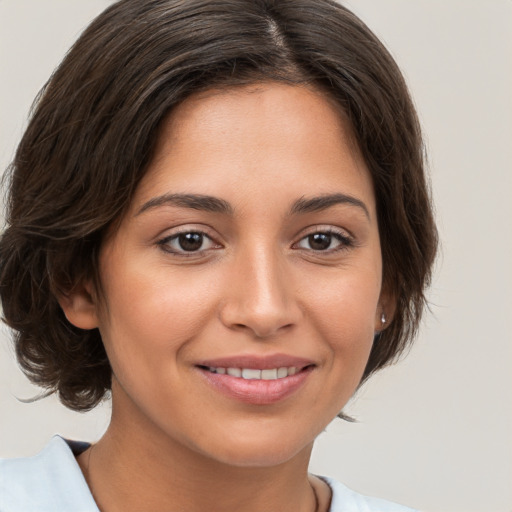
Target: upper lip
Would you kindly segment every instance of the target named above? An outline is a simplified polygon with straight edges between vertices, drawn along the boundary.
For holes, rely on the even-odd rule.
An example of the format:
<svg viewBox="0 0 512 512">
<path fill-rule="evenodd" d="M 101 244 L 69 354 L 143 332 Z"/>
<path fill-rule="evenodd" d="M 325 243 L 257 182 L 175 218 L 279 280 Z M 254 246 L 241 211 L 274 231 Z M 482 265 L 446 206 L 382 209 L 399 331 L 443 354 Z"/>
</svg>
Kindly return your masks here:
<svg viewBox="0 0 512 512">
<path fill-rule="evenodd" d="M 261 355 L 245 355 L 239 355 L 203 360 L 196 363 L 197 366 L 201 366 L 219 368 L 231 368 L 264 369 L 271 369 L 285 367 L 290 367 L 303 368 L 315 364 L 312 360 L 284 354 L 276 354 L 263 356 Z"/>
</svg>

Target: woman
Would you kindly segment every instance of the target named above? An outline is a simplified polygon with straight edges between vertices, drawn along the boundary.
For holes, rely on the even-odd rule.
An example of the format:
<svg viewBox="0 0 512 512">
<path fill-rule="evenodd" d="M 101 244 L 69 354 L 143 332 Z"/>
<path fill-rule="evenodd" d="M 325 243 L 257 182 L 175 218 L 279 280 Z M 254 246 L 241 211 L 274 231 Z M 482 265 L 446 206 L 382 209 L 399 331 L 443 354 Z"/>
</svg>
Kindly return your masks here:
<svg viewBox="0 0 512 512">
<path fill-rule="evenodd" d="M 102 13 L 81 36 L 43 90 L 11 167 L 7 228 L 0 243 L 1 295 L 6 322 L 14 329 L 17 357 L 26 374 L 74 410 L 88 410 L 112 392 L 112 419 L 106 434 L 92 446 L 55 439 L 35 458 L 1 462 L 0 510 L 188 510 L 294 511 L 405 510 L 397 505 L 358 495 L 330 479 L 308 475 L 307 468 L 314 439 L 341 410 L 362 381 L 394 360 L 412 339 L 419 322 L 436 246 L 436 233 L 424 174 L 421 134 L 409 94 L 396 64 L 368 28 L 350 12 L 330 0 L 152 0 L 121 0 Z"/>
</svg>

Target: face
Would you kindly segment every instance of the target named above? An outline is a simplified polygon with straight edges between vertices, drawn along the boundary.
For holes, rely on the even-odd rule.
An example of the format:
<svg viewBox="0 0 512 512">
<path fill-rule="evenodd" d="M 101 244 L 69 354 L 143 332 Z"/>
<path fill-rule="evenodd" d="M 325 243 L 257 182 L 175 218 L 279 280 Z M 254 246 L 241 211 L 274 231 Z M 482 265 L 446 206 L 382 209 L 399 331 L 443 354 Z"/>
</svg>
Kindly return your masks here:
<svg viewBox="0 0 512 512">
<path fill-rule="evenodd" d="M 265 466 L 282 463 L 310 450 L 314 439 L 342 408 L 356 389 L 367 361 L 383 307 L 381 292 L 381 257 L 374 195 L 370 175 L 342 116 L 328 100 L 310 88 L 276 84 L 265 84 L 193 96 L 178 107 L 163 128 L 156 154 L 118 230 L 105 242 L 100 258 L 100 273 L 104 289 L 104 303 L 94 302 L 88 312 L 88 326 L 99 326 L 113 370 L 113 423 L 124 417 L 124 429 L 136 424 L 163 440 L 199 456 L 238 466 Z"/>
</svg>

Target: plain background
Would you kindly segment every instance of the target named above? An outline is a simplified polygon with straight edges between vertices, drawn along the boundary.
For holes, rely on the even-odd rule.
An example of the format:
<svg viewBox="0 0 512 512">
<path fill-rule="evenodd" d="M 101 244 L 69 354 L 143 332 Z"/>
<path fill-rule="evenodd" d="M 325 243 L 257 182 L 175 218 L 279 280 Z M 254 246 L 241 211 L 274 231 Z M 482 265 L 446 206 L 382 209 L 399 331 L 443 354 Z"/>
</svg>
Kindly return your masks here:
<svg viewBox="0 0 512 512">
<path fill-rule="evenodd" d="M 360 421 L 354 425 L 336 421 L 318 438 L 311 471 L 335 477 L 361 492 L 391 499 L 431 512 L 512 512 L 512 345 L 509 325 L 512 314 L 512 45 L 512 0 L 353 0 L 346 3 L 381 37 L 401 66 L 410 84 L 427 137 L 434 195 L 443 247 L 430 295 L 432 313 L 427 315 L 416 345 L 404 362 L 373 377 L 348 409 Z M 31 101 L 78 34 L 110 2 L 106 0 L 0 0 L 0 168 L 6 168 L 24 128 Z M 0 340 L 0 455 L 9 456 L 35 454 L 54 433 L 85 440 L 96 440 L 108 425 L 109 403 L 86 415 L 68 411 L 52 397 L 27 405 L 17 399 L 33 397 L 39 391 L 28 383 L 16 367 L 6 330 Z"/>
</svg>

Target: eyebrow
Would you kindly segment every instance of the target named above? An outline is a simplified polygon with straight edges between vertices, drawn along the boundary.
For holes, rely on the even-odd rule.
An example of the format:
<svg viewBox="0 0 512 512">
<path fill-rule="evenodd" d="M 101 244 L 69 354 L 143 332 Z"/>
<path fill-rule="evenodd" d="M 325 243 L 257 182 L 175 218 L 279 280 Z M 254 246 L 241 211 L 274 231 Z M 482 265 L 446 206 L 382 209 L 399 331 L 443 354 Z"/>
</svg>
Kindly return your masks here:
<svg viewBox="0 0 512 512">
<path fill-rule="evenodd" d="M 147 201 L 138 211 L 135 216 L 137 216 L 151 209 L 166 205 L 182 207 L 214 213 L 225 214 L 233 214 L 233 208 L 227 201 L 213 196 L 198 194 L 165 194 L 153 198 Z M 310 198 L 300 198 L 293 204 L 290 210 L 290 214 L 302 214 L 321 211 L 329 208 L 338 204 L 346 204 L 360 208 L 369 219 L 370 217 L 369 211 L 364 202 L 352 196 L 339 193 L 327 194 Z"/>
<path fill-rule="evenodd" d="M 291 210 L 291 214 L 301 214 L 321 211 L 338 204 L 346 204 L 360 208 L 365 214 L 368 219 L 370 219 L 369 210 L 363 201 L 352 196 L 339 193 L 329 194 L 316 197 L 308 198 L 302 197 L 293 204 Z"/>
<path fill-rule="evenodd" d="M 145 203 L 143 205 L 136 214 L 136 216 L 141 214 L 147 210 L 166 205 L 182 207 L 214 213 L 228 214 L 232 214 L 233 210 L 230 204 L 226 201 L 212 196 L 196 194 L 165 194 L 151 199 Z"/>
</svg>

